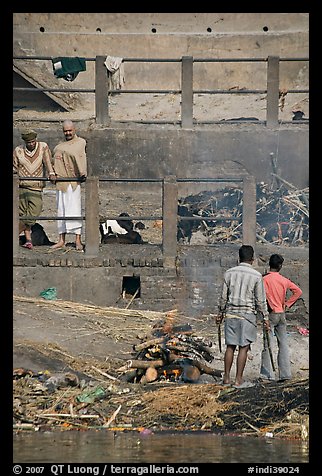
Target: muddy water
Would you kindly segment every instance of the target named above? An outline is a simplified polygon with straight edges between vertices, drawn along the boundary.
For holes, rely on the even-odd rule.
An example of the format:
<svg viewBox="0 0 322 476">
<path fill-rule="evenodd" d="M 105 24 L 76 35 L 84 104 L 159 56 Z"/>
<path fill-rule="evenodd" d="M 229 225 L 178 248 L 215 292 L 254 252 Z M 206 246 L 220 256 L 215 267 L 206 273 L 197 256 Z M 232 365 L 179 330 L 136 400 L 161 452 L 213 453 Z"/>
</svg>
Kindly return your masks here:
<svg viewBox="0 0 322 476">
<path fill-rule="evenodd" d="M 208 433 L 161 433 L 144 435 L 132 432 L 123 433 L 101 430 L 96 431 L 88 430 L 84 432 L 76 431 L 67 431 L 63 433 L 26 433 L 15 435 L 13 441 L 13 447 L 14 463 L 162 463 L 278 463 L 309 463 L 309 443 L 297 440 L 232 436 L 221 436 Z"/>
</svg>

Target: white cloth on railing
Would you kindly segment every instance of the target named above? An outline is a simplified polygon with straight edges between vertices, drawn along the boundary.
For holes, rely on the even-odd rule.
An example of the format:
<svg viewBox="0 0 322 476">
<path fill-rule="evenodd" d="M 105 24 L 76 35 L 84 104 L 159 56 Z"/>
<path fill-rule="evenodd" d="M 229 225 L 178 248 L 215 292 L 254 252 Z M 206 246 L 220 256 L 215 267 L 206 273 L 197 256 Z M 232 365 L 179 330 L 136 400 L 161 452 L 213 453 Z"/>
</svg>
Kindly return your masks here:
<svg viewBox="0 0 322 476">
<path fill-rule="evenodd" d="M 111 83 L 110 85 L 111 89 L 122 89 L 125 83 L 123 58 L 119 57 L 117 57 L 107 56 L 105 61 L 104 63 L 109 73 Z"/>
</svg>

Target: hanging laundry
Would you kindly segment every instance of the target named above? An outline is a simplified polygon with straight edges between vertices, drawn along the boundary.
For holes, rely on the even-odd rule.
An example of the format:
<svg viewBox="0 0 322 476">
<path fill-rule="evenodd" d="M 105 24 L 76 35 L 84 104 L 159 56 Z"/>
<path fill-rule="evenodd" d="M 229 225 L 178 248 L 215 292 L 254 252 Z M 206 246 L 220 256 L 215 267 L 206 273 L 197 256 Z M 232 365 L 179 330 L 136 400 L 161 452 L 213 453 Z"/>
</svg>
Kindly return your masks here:
<svg viewBox="0 0 322 476">
<path fill-rule="evenodd" d="M 105 61 L 104 63 L 109 73 L 110 83 L 110 88 L 108 89 L 122 89 L 125 83 L 124 72 L 124 67 L 123 58 L 119 57 L 117 57 L 107 56 Z"/>
<path fill-rule="evenodd" d="M 86 71 L 86 62 L 84 58 L 74 57 L 58 57 L 52 59 L 53 70 L 55 77 L 64 79 L 67 81 L 74 81 L 80 71 Z"/>
</svg>

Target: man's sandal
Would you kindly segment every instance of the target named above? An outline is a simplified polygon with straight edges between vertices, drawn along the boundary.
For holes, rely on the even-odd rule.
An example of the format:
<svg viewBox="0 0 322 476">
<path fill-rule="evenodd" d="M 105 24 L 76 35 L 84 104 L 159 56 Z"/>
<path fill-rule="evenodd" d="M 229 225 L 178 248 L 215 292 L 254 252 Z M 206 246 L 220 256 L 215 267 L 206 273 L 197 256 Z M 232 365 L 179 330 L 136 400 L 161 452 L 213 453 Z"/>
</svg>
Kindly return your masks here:
<svg viewBox="0 0 322 476">
<path fill-rule="evenodd" d="M 29 249 L 33 249 L 33 245 L 31 241 L 26 241 L 26 243 L 22 245 L 23 247 Z"/>
</svg>

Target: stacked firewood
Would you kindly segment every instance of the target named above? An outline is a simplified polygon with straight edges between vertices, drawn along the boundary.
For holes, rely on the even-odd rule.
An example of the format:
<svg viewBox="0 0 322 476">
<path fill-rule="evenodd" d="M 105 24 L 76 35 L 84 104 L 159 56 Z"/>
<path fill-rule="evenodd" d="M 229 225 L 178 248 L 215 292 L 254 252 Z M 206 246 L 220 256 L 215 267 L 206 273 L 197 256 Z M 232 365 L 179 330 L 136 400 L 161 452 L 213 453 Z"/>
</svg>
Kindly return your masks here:
<svg viewBox="0 0 322 476">
<path fill-rule="evenodd" d="M 133 359 L 127 361 L 125 365 L 117 370 L 123 373 L 122 378 L 128 382 L 137 383 L 150 383 L 156 381 L 184 382 L 193 383 L 198 382 L 200 375 L 204 373 L 213 376 L 215 380 L 221 378 L 222 372 L 213 368 L 210 364 L 214 358 L 212 351 L 213 343 L 209 340 L 195 334 L 190 324 L 174 325 L 173 320 L 176 311 L 170 311 L 165 320 L 157 322 L 149 335 L 139 336 L 141 342 L 133 346 Z"/>
</svg>

